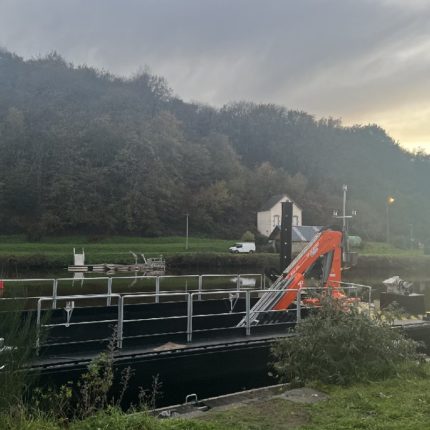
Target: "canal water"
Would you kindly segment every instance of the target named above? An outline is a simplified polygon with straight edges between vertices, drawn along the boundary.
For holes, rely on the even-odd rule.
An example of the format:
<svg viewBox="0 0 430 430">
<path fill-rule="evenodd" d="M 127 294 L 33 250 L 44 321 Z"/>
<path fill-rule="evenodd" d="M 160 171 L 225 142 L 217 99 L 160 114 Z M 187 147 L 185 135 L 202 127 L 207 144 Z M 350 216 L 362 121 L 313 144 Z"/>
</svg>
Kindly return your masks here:
<svg viewBox="0 0 430 430">
<path fill-rule="evenodd" d="M 343 276 L 343 281 L 372 286 L 372 300 L 379 299 L 380 293 L 386 291 L 386 287 L 382 284 L 384 280 L 391 277 L 396 274 L 392 274 L 384 277 L 371 278 L 355 277 L 349 275 Z M 422 277 L 416 276 L 417 277 L 410 276 L 412 277 L 400 277 L 409 282 L 413 282 L 413 293 L 420 294 L 424 294 L 425 306 L 426 310 L 430 312 L 430 278 L 426 277 Z"/>
<path fill-rule="evenodd" d="M 51 296 L 53 291 L 53 279 L 59 279 L 57 292 L 58 296 L 89 294 L 107 294 L 107 277 L 113 277 L 112 293 L 154 293 L 156 286 L 155 276 L 143 277 L 141 273 L 117 273 L 110 275 L 99 273 L 73 273 L 66 270 L 56 270 L 58 271 L 16 272 L 7 274 L 9 279 L 23 280 L 28 279 L 39 279 L 33 282 L 27 281 L 21 282 L 5 281 L 4 288 L 0 290 L 0 298 L 24 298 L 46 296 Z M 253 271 L 248 268 L 241 270 L 237 268 L 228 268 L 221 271 L 219 268 L 209 269 L 205 272 L 197 269 L 189 268 L 185 271 L 169 271 L 165 273 L 173 278 L 162 278 L 160 284 L 160 292 L 174 291 L 187 292 L 198 289 L 198 277 L 192 275 L 208 275 L 213 274 L 218 276 L 204 276 L 204 290 L 210 290 L 230 288 L 234 289 L 237 284 L 237 274 L 243 274 L 240 279 L 241 286 L 251 288 L 261 288 L 261 279 L 255 275 L 263 272 L 257 269 Z M 394 275 L 390 274 L 385 277 L 370 278 L 353 276 L 349 273 L 344 273 L 343 281 L 372 286 L 372 299 L 378 299 L 380 291 L 385 291 L 383 284 L 384 279 Z M 426 309 L 430 312 L 430 278 L 417 276 L 404 278 L 408 281 L 413 282 L 413 292 L 423 294 L 425 298 Z M 0 305 L 0 310 L 5 307 Z M 219 276 L 223 274 L 227 276 Z"/>
<path fill-rule="evenodd" d="M 83 295 L 94 294 L 109 294 L 109 278 L 111 278 L 111 294 L 118 294 L 154 294 L 157 290 L 156 275 L 145 276 L 141 273 L 119 273 L 109 274 L 88 272 L 84 273 L 76 273 L 63 271 L 20 272 L 7 277 L 3 277 L 3 288 L 0 288 L 0 298 L 9 300 L 0 300 L 0 310 L 4 310 L 9 307 L 12 299 L 19 299 L 19 303 L 23 303 L 25 308 L 36 308 L 37 298 L 43 296 L 52 298 L 54 289 L 54 279 L 58 280 L 55 287 L 57 296 Z M 234 290 L 240 284 L 241 288 L 259 289 L 264 287 L 263 278 L 259 271 L 239 271 L 235 269 L 221 272 L 216 270 L 203 273 L 191 270 L 185 272 L 171 271 L 160 277 L 159 282 L 159 293 L 176 292 L 181 293 L 199 291 L 199 275 L 203 275 L 201 287 L 205 291 L 228 289 Z M 151 302 L 155 298 L 150 297 L 139 300 L 141 302 Z M 166 301 L 168 297 L 160 297 L 160 302 Z"/>
</svg>

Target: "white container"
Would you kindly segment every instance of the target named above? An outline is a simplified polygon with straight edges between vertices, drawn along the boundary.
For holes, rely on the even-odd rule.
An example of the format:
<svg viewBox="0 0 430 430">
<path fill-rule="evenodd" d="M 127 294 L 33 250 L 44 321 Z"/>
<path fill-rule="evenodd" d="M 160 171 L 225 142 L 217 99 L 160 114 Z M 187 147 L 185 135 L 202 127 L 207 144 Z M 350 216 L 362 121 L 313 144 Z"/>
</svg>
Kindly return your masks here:
<svg viewBox="0 0 430 430">
<path fill-rule="evenodd" d="M 238 242 L 233 246 L 229 248 L 229 252 L 232 253 L 254 253 L 256 249 L 255 244 L 254 242 Z"/>
</svg>

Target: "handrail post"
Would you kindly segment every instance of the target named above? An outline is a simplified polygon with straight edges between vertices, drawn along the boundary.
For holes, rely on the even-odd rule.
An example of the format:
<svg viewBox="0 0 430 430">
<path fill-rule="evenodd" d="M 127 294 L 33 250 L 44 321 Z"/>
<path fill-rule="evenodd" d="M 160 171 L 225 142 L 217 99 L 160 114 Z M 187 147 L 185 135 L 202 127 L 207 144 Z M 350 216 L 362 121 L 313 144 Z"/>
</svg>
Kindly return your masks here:
<svg viewBox="0 0 430 430">
<path fill-rule="evenodd" d="M 301 322 L 301 291 L 300 288 L 297 292 L 296 299 L 297 299 L 296 314 L 297 312 L 296 318 L 297 316 L 297 324 Z"/>
<path fill-rule="evenodd" d="M 240 291 L 241 283 L 241 276 L 239 273 L 237 276 L 237 283 L 236 288 L 237 286 L 237 291 Z"/>
<path fill-rule="evenodd" d="M 114 278 L 110 277 L 108 279 L 107 289 L 108 287 L 108 295 L 106 303 L 107 306 L 111 306 L 111 302 L 112 288 L 113 279 Z"/>
<path fill-rule="evenodd" d="M 245 297 L 246 307 L 246 316 L 245 314 L 246 320 L 246 336 L 250 336 L 250 291 L 248 290 L 245 291 L 246 295 Z"/>
<path fill-rule="evenodd" d="M 56 309 L 57 300 L 58 286 L 58 280 L 54 278 L 53 283 L 52 304 L 52 309 Z"/>
<path fill-rule="evenodd" d="M 263 288 L 265 291 L 266 287 L 266 275 L 264 274 L 262 274 L 263 284 Z"/>
<path fill-rule="evenodd" d="M 371 296 L 371 287 L 368 287 L 368 310 L 369 314 L 368 312 L 369 318 L 371 315 L 371 307 L 372 303 Z"/>
<path fill-rule="evenodd" d="M 187 302 L 187 342 L 191 342 L 192 340 L 192 332 L 193 328 L 192 327 L 193 307 L 193 293 L 189 293 L 188 295 Z"/>
<path fill-rule="evenodd" d="M 159 303 L 160 286 L 160 278 L 158 275 L 156 278 L 156 290 L 155 303 Z"/>
<path fill-rule="evenodd" d="M 118 313 L 117 334 L 117 347 L 122 350 L 123 338 L 123 331 L 124 311 L 124 300 L 123 296 L 120 296 L 118 300 Z"/>
<path fill-rule="evenodd" d="M 37 313 L 36 332 L 36 351 L 37 355 L 39 354 L 40 342 L 40 334 L 41 314 L 41 307 L 42 299 L 40 298 L 37 303 Z"/>
<path fill-rule="evenodd" d="M 199 290 L 198 299 L 200 301 L 202 300 L 202 296 L 203 282 L 203 275 L 199 275 L 198 278 L 198 292 Z"/>
</svg>

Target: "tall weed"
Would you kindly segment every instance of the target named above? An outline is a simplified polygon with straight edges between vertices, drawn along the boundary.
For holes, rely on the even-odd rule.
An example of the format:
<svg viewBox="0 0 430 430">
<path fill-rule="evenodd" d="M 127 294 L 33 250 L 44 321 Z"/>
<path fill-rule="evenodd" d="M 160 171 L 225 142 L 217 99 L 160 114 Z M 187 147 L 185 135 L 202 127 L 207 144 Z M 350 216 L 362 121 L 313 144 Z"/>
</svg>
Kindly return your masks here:
<svg viewBox="0 0 430 430">
<path fill-rule="evenodd" d="M 272 349 L 272 353 L 274 360 L 273 367 L 280 380 L 301 384 L 310 381 L 318 381 L 330 384 L 349 384 L 356 381 L 371 380 L 387 377 L 395 373 L 407 362 L 414 367 L 419 360 L 416 342 L 406 338 L 398 331 L 391 328 L 390 324 L 381 318 L 373 319 L 353 307 L 348 306 L 340 301 L 327 297 L 322 299 L 322 307 L 314 312 L 295 328 L 295 335 L 277 342 Z"/>
<path fill-rule="evenodd" d="M 36 336 L 38 335 L 35 322 L 29 313 L 24 312 L 21 305 L 16 302 L 11 301 L 10 309 L 6 312 L 0 312 L 0 338 L 4 338 L 4 346 L 0 348 L 0 410 L 4 410 L 18 405 L 22 403 L 30 385 L 35 379 L 37 375 L 28 371 L 26 366 L 35 355 Z"/>
</svg>

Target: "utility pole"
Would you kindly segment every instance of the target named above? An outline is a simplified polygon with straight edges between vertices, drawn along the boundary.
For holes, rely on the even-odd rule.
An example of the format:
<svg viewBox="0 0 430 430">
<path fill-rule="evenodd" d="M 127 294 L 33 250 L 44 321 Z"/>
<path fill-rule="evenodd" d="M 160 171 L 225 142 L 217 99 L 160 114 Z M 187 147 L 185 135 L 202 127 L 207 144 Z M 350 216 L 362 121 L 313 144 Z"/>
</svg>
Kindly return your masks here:
<svg viewBox="0 0 430 430">
<path fill-rule="evenodd" d="M 347 192 L 348 188 L 346 184 L 343 184 L 342 187 L 343 194 L 342 215 L 338 216 L 338 210 L 333 210 L 333 216 L 338 219 L 342 219 L 342 223 L 343 243 L 342 247 L 343 249 L 343 254 L 342 258 L 344 262 L 348 262 L 349 256 L 348 228 L 347 220 L 357 215 L 357 210 L 352 210 L 350 215 L 346 215 L 346 206 Z"/>
<path fill-rule="evenodd" d="M 386 204 L 386 243 L 388 244 L 390 241 L 390 236 L 389 219 L 389 206 L 387 202 Z"/>
<path fill-rule="evenodd" d="M 343 226 L 342 230 L 344 234 L 345 234 L 347 230 L 346 217 L 346 201 L 347 185 L 343 184 L 342 188 L 343 192 L 343 209 L 342 214 Z"/>
<path fill-rule="evenodd" d="M 413 224 L 409 224 L 410 241 L 410 249 L 413 249 L 414 247 L 414 235 L 413 226 L 414 228 Z"/>
<path fill-rule="evenodd" d="M 188 250 L 188 244 L 189 228 L 189 215 L 190 214 L 186 213 L 186 238 L 185 249 Z"/>
<path fill-rule="evenodd" d="M 390 220 L 389 211 L 390 205 L 391 205 L 395 202 L 395 198 L 392 197 L 392 196 L 388 196 L 386 200 L 386 240 L 387 244 L 390 243 Z"/>
</svg>

